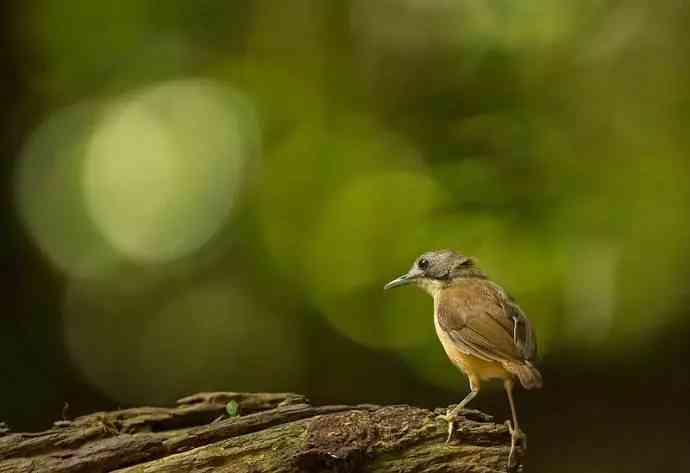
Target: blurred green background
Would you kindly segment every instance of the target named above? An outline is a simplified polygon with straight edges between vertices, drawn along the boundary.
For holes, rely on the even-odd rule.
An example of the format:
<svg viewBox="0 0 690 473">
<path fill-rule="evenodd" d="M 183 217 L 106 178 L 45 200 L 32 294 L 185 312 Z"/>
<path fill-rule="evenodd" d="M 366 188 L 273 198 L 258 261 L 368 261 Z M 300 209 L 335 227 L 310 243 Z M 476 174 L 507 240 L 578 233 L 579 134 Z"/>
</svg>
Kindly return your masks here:
<svg viewBox="0 0 690 473">
<path fill-rule="evenodd" d="M 201 390 L 296 391 L 322 403 L 380 402 L 440 406 L 459 401 L 468 390 L 466 380 L 450 365 L 434 335 L 431 299 L 414 289 L 382 293 L 383 284 L 407 269 L 418 253 L 447 246 L 477 257 L 483 269 L 514 295 L 537 328 L 546 386 L 541 392 L 518 393 L 519 412 L 530 439 L 530 472 L 680 471 L 690 468 L 689 271 L 690 253 L 690 3 L 681 0 L 592 2 L 444 0 L 144 1 L 43 0 L 3 3 L 2 153 L 4 256 L 0 357 L 3 361 L 0 418 L 16 430 L 40 429 L 59 417 L 66 401 L 71 415 L 132 404 L 161 404 Z M 501 389 L 486 389 L 473 404 L 503 420 L 510 414 Z"/>
</svg>

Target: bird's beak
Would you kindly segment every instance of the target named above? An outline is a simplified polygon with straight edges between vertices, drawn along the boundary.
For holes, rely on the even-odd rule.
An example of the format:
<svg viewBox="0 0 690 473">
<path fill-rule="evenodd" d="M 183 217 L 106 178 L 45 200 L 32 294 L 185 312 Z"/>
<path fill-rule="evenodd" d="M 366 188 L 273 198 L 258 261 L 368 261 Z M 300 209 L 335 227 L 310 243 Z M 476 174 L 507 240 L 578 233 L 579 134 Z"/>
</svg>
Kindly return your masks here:
<svg viewBox="0 0 690 473">
<path fill-rule="evenodd" d="M 414 279 L 410 277 L 409 274 L 405 274 L 391 281 L 384 286 L 384 290 L 386 290 L 400 286 L 402 286 L 408 284 Z"/>
</svg>

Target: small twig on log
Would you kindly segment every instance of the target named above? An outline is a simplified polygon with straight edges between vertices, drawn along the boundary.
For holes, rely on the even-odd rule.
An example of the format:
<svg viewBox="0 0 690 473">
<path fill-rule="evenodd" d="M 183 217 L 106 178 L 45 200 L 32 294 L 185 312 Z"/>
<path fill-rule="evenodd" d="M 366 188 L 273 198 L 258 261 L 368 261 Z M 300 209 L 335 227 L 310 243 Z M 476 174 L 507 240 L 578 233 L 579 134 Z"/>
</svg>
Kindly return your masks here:
<svg viewBox="0 0 690 473">
<path fill-rule="evenodd" d="M 445 445 L 446 424 L 435 417 L 446 410 L 433 411 L 407 406 L 311 406 L 303 396 L 290 393 L 221 393 L 198 393 L 180 400 L 177 406 L 169 408 L 143 407 L 91 414 L 68 421 L 58 421 L 53 429 L 37 433 L 10 433 L 0 436 L 0 473 L 48 472 L 69 473 L 117 471 L 121 473 L 182 473 L 195 471 L 252 472 L 453 472 L 506 472 L 510 437 L 506 426 L 491 423 L 491 417 L 478 411 L 464 411 L 465 417 L 459 423 L 454 443 Z M 237 403 L 239 416 L 228 417 L 225 408 L 229 401 Z"/>
</svg>

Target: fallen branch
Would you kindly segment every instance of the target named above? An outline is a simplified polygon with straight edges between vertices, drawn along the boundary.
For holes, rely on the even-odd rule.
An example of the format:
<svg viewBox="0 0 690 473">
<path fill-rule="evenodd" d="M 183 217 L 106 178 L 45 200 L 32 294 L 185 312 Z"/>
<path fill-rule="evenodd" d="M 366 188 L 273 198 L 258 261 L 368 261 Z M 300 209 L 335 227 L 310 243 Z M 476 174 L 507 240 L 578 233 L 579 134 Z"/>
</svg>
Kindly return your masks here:
<svg viewBox="0 0 690 473">
<path fill-rule="evenodd" d="M 56 472 L 60 473 L 105 472 L 177 473 L 213 471 L 234 472 L 455 472 L 480 473 L 506 472 L 510 438 L 507 427 L 491 423 L 491 417 L 478 411 L 465 411 L 452 443 L 445 445 L 446 423 L 435 418 L 446 409 L 433 411 L 404 405 L 396 406 L 359 405 L 311 406 L 303 396 L 289 393 L 223 393 L 199 393 L 180 400 L 175 408 L 143 407 L 91 414 L 69 421 L 58 421 L 52 429 L 36 433 L 15 433 L 0 431 L 0 472 L 25 473 Z M 518 461 L 522 458 L 522 450 L 518 450 Z M 518 464 L 512 471 L 522 469 Z M 232 409 L 225 409 L 233 401 Z"/>
</svg>

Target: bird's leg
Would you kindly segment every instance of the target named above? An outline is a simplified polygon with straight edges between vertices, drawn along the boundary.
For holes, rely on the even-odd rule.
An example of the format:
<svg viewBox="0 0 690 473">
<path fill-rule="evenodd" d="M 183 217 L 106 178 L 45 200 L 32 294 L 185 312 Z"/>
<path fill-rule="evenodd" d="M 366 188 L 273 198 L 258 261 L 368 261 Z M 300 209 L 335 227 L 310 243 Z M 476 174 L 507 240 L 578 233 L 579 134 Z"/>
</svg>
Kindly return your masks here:
<svg viewBox="0 0 690 473">
<path fill-rule="evenodd" d="M 515 447 L 518 441 L 521 441 L 523 448 L 527 449 L 527 440 L 525 435 L 520 429 L 517 417 L 515 405 L 513 397 L 513 391 L 514 383 L 512 379 L 505 379 L 504 384 L 511 410 L 513 422 L 511 426 L 510 421 L 507 421 L 508 428 L 511 435 L 511 446 L 508 461 L 508 467 L 511 468 Z"/>
<path fill-rule="evenodd" d="M 478 393 L 478 389 L 472 389 L 466 396 L 462 401 L 453 408 L 447 411 L 446 416 L 452 419 L 454 419 L 457 415 Z"/>
<path fill-rule="evenodd" d="M 444 420 L 448 423 L 448 435 L 445 443 L 449 443 L 455 430 L 455 421 L 458 414 L 479 392 L 479 381 L 473 377 L 470 377 L 470 384 L 471 390 L 462 401 L 453 408 L 448 410 L 446 414 L 438 417 Z"/>
</svg>

